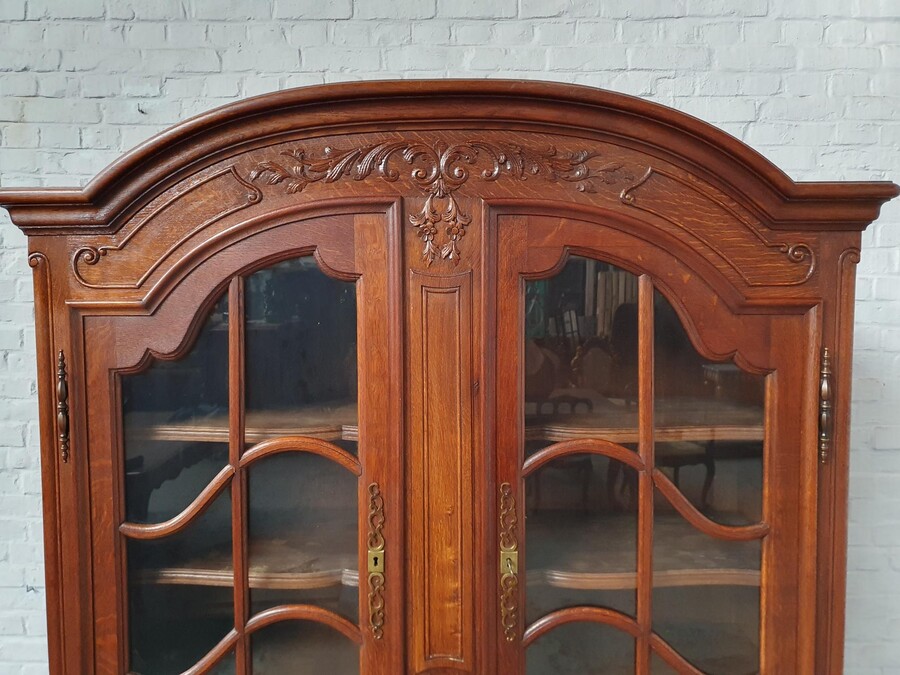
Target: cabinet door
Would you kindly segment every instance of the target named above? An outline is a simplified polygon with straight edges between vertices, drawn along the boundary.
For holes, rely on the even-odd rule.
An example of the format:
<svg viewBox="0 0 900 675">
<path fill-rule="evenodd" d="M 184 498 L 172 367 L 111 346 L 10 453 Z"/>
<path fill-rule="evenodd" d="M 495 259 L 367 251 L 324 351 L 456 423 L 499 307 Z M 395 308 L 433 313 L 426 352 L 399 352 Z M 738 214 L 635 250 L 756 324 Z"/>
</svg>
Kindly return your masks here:
<svg viewBox="0 0 900 675">
<path fill-rule="evenodd" d="M 668 251 L 616 229 L 582 221 L 501 216 L 497 219 L 498 280 L 497 361 L 498 639 L 500 664 L 529 675 L 809 672 L 813 569 L 811 538 L 816 460 L 813 397 L 814 313 L 736 313 L 694 269 Z"/>
<path fill-rule="evenodd" d="M 111 411 L 97 410 L 91 423 L 115 429 L 109 487 L 118 497 L 103 503 L 104 477 L 94 483 L 95 523 L 115 522 L 114 541 L 97 533 L 95 567 L 119 582 L 94 590 L 98 617 L 111 610 L 118 619 L 112 626 L 98 620 L 98 660 L 101 672 L 271 674 L 325 670 L 337 674 L 397 672 L 401 648 L 399 505 L 402 488 L 395 465 L 401 424 L 392 393 L 398 353 L 387 317 L 400 295 L 391 285 L 385 219 L 359 216 L 308 224 L 301 235 L 313 243 L 299 248 L 292 232 L 275 233 L 219 262 L 215 256 L 206 262 L 222 280 L 205 302 L 197 296 L 190 330 L 174 352 L 155 354 L 162 333 L 178 329 L 168 324 L 165 304 L 156 316 L 95 319 L 107 329 L 88 333 L 102 343 L 104 335 L 116 334 L 104 362 L 91 370 L 110 382 Z M 92 446 L 92 460 L 100 468 L 100 446 Z M 146 348 L 152 355 L 131 363 Z"/>
</svg>

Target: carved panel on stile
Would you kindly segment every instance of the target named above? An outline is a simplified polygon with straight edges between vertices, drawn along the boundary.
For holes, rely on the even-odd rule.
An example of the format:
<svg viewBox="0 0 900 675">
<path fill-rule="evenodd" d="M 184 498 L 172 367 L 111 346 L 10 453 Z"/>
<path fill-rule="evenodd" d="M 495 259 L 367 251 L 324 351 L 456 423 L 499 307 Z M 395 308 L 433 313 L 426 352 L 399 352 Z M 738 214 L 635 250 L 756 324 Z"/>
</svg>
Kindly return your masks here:
<svg viewBox="0 0 900 675">
<path fill-rule="evenodd" d="M 417 343 L 410 365 L 412 386 L 411 439 L 411 476 L 420 489 L 413 508 L 412 564 L 420 569 L 421 587 L 414 589 L 415 666 L 418 673 L 449 667 L 466 672 L 472 671 L 473 617 L 473 541 L 474 525 L 472 484 L 473 446 L 472 411 L 472 316 L 472 273 L 435 277 L 413 272 L 410 278 L 413 324 L 411 333 Z"/>
</svg>

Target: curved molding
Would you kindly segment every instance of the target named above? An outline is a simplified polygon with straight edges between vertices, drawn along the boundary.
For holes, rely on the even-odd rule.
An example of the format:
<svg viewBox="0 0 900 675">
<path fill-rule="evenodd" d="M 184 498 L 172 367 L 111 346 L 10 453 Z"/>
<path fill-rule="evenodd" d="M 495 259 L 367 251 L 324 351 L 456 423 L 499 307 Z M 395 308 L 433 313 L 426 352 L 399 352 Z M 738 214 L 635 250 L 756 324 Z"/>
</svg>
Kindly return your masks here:
<svg viewBox="0 0 900 675">
<path fill-rule="evenodd" d="M 557 610 L 542 617 L 529 626 L 525 631 L 522 642 L 523 648 L 527 648 L 537 640 L 552 630 L 563 625 L 579 622 L 595 623 L 609 626 L 622 631 L 636 638 L 640 636 L 641 630 L 636 621 L 632 618 L 618 611 L 602 607 L 584 606 L 578 606 Z"/>
<path fill-rule="evenodd" d="M 228 166 L 202 178 L 190 181 L 187 187 L 167 196 L 162 202 L 151 207 L 148 213 L 142 215 L 127 235 L 118 244 L 98 246 L 88 245 L 76 250 L 73 255 L 71 265 L 74 276 L 81 285 L 94 289 L 139 289 L 159 266 L 163 264 L 183 243 L 202 230 L 234 213 L 262 201 L 262 191 L 239 175 L 233 166 Z M 120 252 L 156 218 L 178 205 L 185 197 L 190 199 L 196 212 L 197 207 L 210 210 L 206 218 L 194 211 L 190 216 L 195 222 L 200 215 L 200 223 L 187 230 L 159 256 L 134 283 L 111 283 L 93 282 L 85 278 L 85 266 L 96 266 L 115 252 Z M 236 204 L 221 203 L 222 195 L 230 194 L 224 190 L 214 191 L 210 198 L 206 199 L 198 192 L 222 177 L 231 177 L 247 192 L 232 191 Z"/>
<path fill-rule="evenodd" d="M 366 125 L 381 129 L 422 127 L 436 122 L 464 127 L 548 130 L 608 137 L 660 158 L 670 158 L 700 174 L 763 215 L 774 228 L 861 229 L 877 217 L 881 203 L 898 195 L 898 187 L 890 182 L 849 183 L 797 183 L 749 146 L 711 125 L 676 110 L 630 96 L 592 88 L 557 83 L 489 80 L 408 81 L 333 84 L 282 91 L 227 105 L 184 122 L 147 141 L 106 168 L 84 188 L 0 189 L 0 203 L 10 209 L 13 220 L 25 230 L 108 230 L 119 215 L 138 208 L 143 195 L 157 194 L 200 163 L 213 163 L 261 139 L 295 132 L 323 135 Z"/>
<path fill-rule="evenodd" d="M 523 464 L 522 475 L 525 478 L 547 464 L 557 459 L 574 454 L 597 454 L 616 460 L 638 471 L 643 471 L 644 463 L 636 453 L 618 444 L 605 440 L 593 438 L 587 438 L 559 442 L 546 447 L 529 457 Z"/>
<path fill-rule="evenodd" d="M 726 526 L 711 520 L 705 516 L 692 504 L 687 499 L 668 477 L 658 469 L 653 469 L 653 483 L 674 508 L 693 526 L 705 534 L 719 539 L 731 541 L 749 541 L 764 538 L 770 530 L 768 523 L 759 523 L 743 526 Z"/>
<path fill-rule="evenodd" d="M 701 313 L 697 310 L 691 311 L 681 299 L 680 289 L 671 286 L 663 276 L 664 265 L 639 266 L 636 260 L 620 258 L 599 246 L 570 245 L 543 249 L 542 257 L 534 256 L 538 263 L 522 276 L 529 280 L 548 278 L 559 273 L 572 256 L 583 256 L 610 263 L 636 275 L 650 274 L 654 285 L 673 307 L 686 330 L 692 345 L 702 357 L 719 362 L 732 361 L 745 371 L 757 375 L 767 375 L 772 369 L 762 365 L 759 357 L 739 348 L 730 345 L 724 349 L 714 349 L 708 339 L 714 332 L 699 330 L 704 319 L 711 319 L 710 310 L 723 302 L 729 311 L 721 314 L 720 318 L 745 313 L 748 301 L 727 277 L 707 260 L 692 250 L 682 251 L 674 241 L 670 248 L 653 241 L 643 230 L 648 226 L 640 220 L 593 205 L 569 204 L 561 206 L 542 201 L 537 203 L 497 201 L 492 200 L 488 206 L 492 223 L 500 216 L 515 214 L 565 219 L 593 226 L 600 225 L 609 228 L 624 236 L 635 239 L 642 245 L 661 251 L 698 273 L 688 282 L 678 279 L 679 283 L 701 284 L 709 289 L 710 304 Z M 811 299 L 803 299 L 798 302 L 778 303 L 789 312 L 805 312 L 816 303 Z M 752 317 L 742 316 L 740 321 L 749 321 Z M 603 235 L 596 237 L 602 242 Z"/>
<path fill-rule="evenodd" d="M 288 436 L 273 439 L 269 439 L 255 445 L 245 451 L 240 460 L 239 467 L 244 468 L 257 461 L 266 457 L 287 452 L 302 452 L 317 455 L 336 463 L 357 476 L 361 476 L 362 468 L 358 458 L 347 451 L 329 442 L 315 438 L 303 436 Z"/>
<path fill-rule="evenodd" d="M 257 614 L 248 621 L 243 637 L 248 637 L 258 631 L 273 624 L 288 621 L 311 621 L 325 625 L 340 633 L 358 646 L 362 646 L 362 636 L 358 627 L 346 619 L 328 610 L 312 605 L 280 605 Z M 232 629 L 220 642 L 192 667 L 184 671 L 181 675 L 206 675 L 235 647 L 242 637 L 238 630 Z"/>
<path fill-rule="evenodd" d="M 736 205 L 692 177 L 683 177 L 671 172 L 650 166 L 646 169 L 641 178 L 621 191 L 619 199 L 622 203 L 650 213 L 683 230 L 700 241 L 727 264 L 750 286 L 794 286 L 803 284 L 811 278 L 817 267 L 817 256 L 807 243 L 784 243 L 774 242 L 764 235 L 757 223 L 742 213 Z M 667 208 L 665 196 L 683 202 L 684 196 L 670 190 L 663 190 L 661 194 L 646 200 L 637 198 L 640 189 L 649 184 L 654 177 L 660 177 L 680 185 L 699 199 L 740 225 L 764 247 L 778 252 L 792 263 L 801 264 L 805 267 L 797 277 L 789 280 L 772 281 L 770 272 L 756 280 L 749 276 L 741 266 L 736 264 L 731 256 L 725 254 L 710 236 L 696 228 L 691 228 L 684 222 L 668 215 L 675 210 Z M 715 222 L 715 218 L 704 218 L 703 222 Z M 759 255 L 756 251 L 750 251 L 755 258 Z"/>
<path fill-rule="evenodd" d="M 264 611 L 255 615 L 247 622 L 246 631 L 248 635 L 268 626 L 279 622 L 300 620 L 311 621 L 325 625 L 339 632 L 358 646 L 362 644 L 362 635 L 359 627 L 338 614 L 317 606 L 296 604 L 297 605 L 282 605 Z"/>
<path fill-rule="evenodd" d="M 554 629 L 563 625 L 579 622 L 594 623 L 611 627 L 622 631 L 635 638 L 641 637 L 641 629 L 633 618 L 615 610 L 601 607 L 577 606 L 555 611 L 539 619 L 526 629 L 522 643 L 523 649 L 531 646 L 534 642 Z M 657 633 L 651 632 L 649 636 L 650 647 L 656 653 L 670 666 L 682 675 L 703 675 L 703 673 L 687 661 Z"/>
<path fill-rule="evenodd" d="M 342 151 L 326 146 L 320 159 L 310 158 L 302 147 L 279 153 L 282 158 L 259 161 L 249 175 L 249 181 L 261 181 L 270 185 L 280 184 L 288 193 L 295 194 L 314 182 L 332 183 L 346 177 L 359 182 L 374 174 L 389 182 L 397 181 L 401 174 L 390 162 L 398 154 L 411 168 L 410 179 L 426 196 L 419 213 L 408 216 L 423 243 L 422 257 L 429 266 L 439 257 L 458 265 L 460 258 L 459 244 L 472 217 L 464 212 L 454 194 L 467 180 L 483 159 L 486 167 L 478 173 L 483 180 L 494 181 L 504 174 L 520 181 L 538 177 L 551 182 L 571 182 L 579 192 L 596 192 L 598 183 L 610 185 L 620 181 L 633 179 L 633 175 L 618 161 L 591 162 L 599 157 L 599 152 L 584 150 L 561 152 L 553 145 L 540 149 L 475 139 L 453 144 L 438 140 L 431 144 L 415 141 L 398 140 Z M 440 225 L 444 225 L 446 242 L 439 247 L 435 242 Z"/>
<path fill-rule="evenodd" d="M 234 473 L 234 468 L 229 465 L 222 469 L 184 510 L 169 520 L 159 523 L 133 523 L 125 522 L 120 525 L 119 530 L 122 534 L 130 538 L 140 540 L 150 540 L 159 539 L 182 531 L 203 514 L 230 483 Z"/>
<path fill-rule="evenodd" d="M 267 212 L 231 225 L 202 240 L 197 246 L 187 251 L 159 275 L 138 305 L 153 310 L 177 284 L 210 257 L 225 249 L 279 227 L 308 222 L 318 219 L 348 217 L 363 212 L 386 213 L 394 205 L 391 200 L 364 198 L 343 198 L 300 204 Z M 231 274 L 248 274 L 291 257 L 313 254 L 324 274 L 342 280 L 355 280 L 358 276 L 355 272 L 344 270 L 327 261 L 320 248 L 311 243 L 288 251 L 279 251 L 272 255 L 254 258 L 250 265 Z M 162 259 L 154 265 L 154 272 L 159 271 L 166 259 Z M 145 278 L 140 284 L 129 283 L 126 288 L 137 288 L 144 284 Z"/>
<path fill-rule="evenodd" d="M 191 349 L 199 335 L 206 317 L 227 290 L 228 282 L 236 275 L 247 275 L 288 259 L 312 255 L 324 275 L 346 281 L 356 280 L 359 276 L 356 272 L 345 269 L 331 260 L 316 245 L 299 243 L 296 248 L 285 249 L 269 245 L 267 251 L 262 251 L 257 237 L 265 237 L 269 231 L 282 226 L 301 226 L 308 220 L 340 218 L 352 213 L 358 203 L 373 207 L 372 200 L 340 200 L 336 203 L 325 203 L 296 205 L 270 213 L 224 231 L 209 239 L 167 271 L 142 300 L 125 302 L 72 302 L 71 306 L 88 313 L 114 314 L 127 319 L 124 326 L 134 326 L 134 320 L 139 317 L 142 324 L 137 330 L 141 337 L 141 346 L 157 333 L 148 325 L 158 321 L 166 327 L 165 342 L 134 349 L 123 357 L 116 372 L 129 375 L 145 371 L 155 360 L 168 361 L 180 359 Z M 230 266 L 218 265 L 205 268 L 218 276 L 200 290 L 187 288 L 179 282 L 196 269 L 210 256 L 232 247 L 251 246 L 255 249 L 248 251 L 244 261 Z M 186 297 L 198 307 L 192 316 L 188 316 L 179 308 Z M 384 207 L 384 200 L 378 200 L 378 208 Z M 132 340 L 129 345 L 135 348 L 138 343 Z M 205 298 L 198 303 L 198 295 Z"/>
</svg>

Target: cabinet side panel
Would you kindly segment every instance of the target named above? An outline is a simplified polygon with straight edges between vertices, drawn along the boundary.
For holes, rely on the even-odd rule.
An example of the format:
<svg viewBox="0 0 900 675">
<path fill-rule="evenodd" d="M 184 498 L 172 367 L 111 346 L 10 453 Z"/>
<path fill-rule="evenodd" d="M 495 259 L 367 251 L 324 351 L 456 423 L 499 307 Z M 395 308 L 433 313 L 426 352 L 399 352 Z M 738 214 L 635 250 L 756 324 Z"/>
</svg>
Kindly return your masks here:
<svg viewBox="0 0 900 675">
<path fill-rule="evenodd" d="M 413 592 L 414 665 L 416 673 L 441 667 L 471 672 L 473 586 L 472 582 L 473 550 L 472 470 L 473 454 L 472 400 L 472 281 L 470 273 L 437 278 L 412 273 L 410 280 L 410 403 L 409 411 L 411 496 L 411 565 L 416 587 Z"/>
<path fill-rule="evenodd" d="M 57 474 L 57 444 L 52 411 L 56 409 L 55 392 L 56 379 L 52 366 L 56 358 L 52 341 L 53 321 L 50 262 L 42 252 L 32 252 L 27 259 L 34 272 L 35 315 L 36 319 L 35 331 L 36 338 L 41 450 L 41 464 L 43 504 L 45 568 L 47 603 L 47 629 L 50 665 L 52 672 L 63 672 L 63 634 L 64 616 L 63 599 L 59 585 L 61 571 Z"/>
</svg>

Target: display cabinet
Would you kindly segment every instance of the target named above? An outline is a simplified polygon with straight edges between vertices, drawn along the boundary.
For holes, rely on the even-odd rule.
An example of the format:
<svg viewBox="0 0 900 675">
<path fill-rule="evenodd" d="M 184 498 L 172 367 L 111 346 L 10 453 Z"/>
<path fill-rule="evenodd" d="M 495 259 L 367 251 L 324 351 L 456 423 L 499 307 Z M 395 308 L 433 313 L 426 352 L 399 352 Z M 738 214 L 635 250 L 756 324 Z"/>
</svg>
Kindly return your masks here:
<svg viewBox="0 0 900 675">
<path fill-rule="evenodd" d="M 53 674 L 453 673 L 555 675 L 638 673 L 841 673 L 853 289 L 861 232 L 899 190 L 893 183 L 795 183 L 740 141 L 686 114 L 620 94 L 559 84 L 450 80 L 360 83 L 284 91 L 229 105 L 178 125 L 125 155 L 83 188 L 3 189 L 0 200 L 27 235 L 35 286 L 50 657 Z"/>
</svg>

